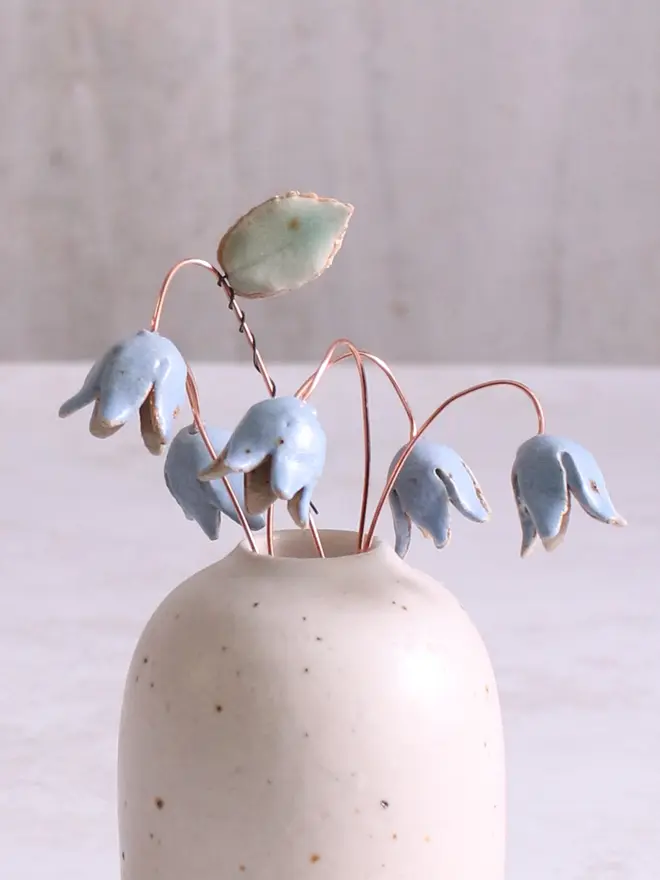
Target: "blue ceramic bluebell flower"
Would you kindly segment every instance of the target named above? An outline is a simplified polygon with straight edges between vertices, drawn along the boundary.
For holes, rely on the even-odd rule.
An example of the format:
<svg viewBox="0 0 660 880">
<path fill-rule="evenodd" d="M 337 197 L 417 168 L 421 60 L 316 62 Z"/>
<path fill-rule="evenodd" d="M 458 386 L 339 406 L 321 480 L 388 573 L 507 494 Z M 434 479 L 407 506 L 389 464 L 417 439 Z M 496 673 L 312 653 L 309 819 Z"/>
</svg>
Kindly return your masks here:
<svg viewBox="0 0 660 880">
<path fill-rule="evenodd" d="M 183 511 L 187 519 L 197 522 L 209 539 L 214 540 L 218 538 L 222 513 L 238 524 L 239 519 L 222 479 L 205 482 L 198 480 L 199 471 L 211 464 L 212 458 L 201 436 L 194 425 L 189 425 L 177 433 L 169 447 L 164 466 L 164 477 L 168 489 Z M 207 427 L 207 433 L 215 449 L 223 449 L 230 437 L 230 431 Z M 227 478 L 244 512 L 245 508 L 242 476 L 230 473 Z M 246 516 L 250 529 L 255 531 L 265 528 L 265 519 L 262 515 Z"/>
<path fill-rule="evenodd" d="M 94 407 L 90 422 L 90 431 L 97 439 L 111 436 L 139 411 L 142 438 L 148 450 L 155 455 L 159 455 L 171 439 L 176 415 L 185 401 L 187 366 L 183 357 L 171 341 L 155 332 L 142 330 L 133 336 L 113 346 L 92 368 L 85 379 L 81 389 L 60 407 L 59 417 L 66 417 L 93 403 Z"/>
<path fill-rule="evenodd" d="M 264 513 L 276 499 L 287 500 L 289 513 L 300 528 L 308 526 L 312 494 L 324 467 L 326 449 L 326 437 L 313 408 L 308 404 L 294 397 L 279 397 L 262 401 L 252 406 L 237 426 L 217 460 L 199 474 L 201 480 L 217 479 L 230 473 L 244 473 L 246 510 L 252 514 Z"/>
<path fill-rule="evenodd" d="M 538 536 L 546 550 L 551 551 L 563 540 L 569 521 L 571 496 L 575 497 L 586 513 L 604 523 L 621 526 L 626 525 L 625 520 L 617 513 L 607 490 L 602 473 L 592 454 L 572 440 L 541 434 L 528 439 L 518 450 L 512 470 L 512 485 L 522 528 L 521 557 L 529 554 Z"/>
<path fill-rule="evenodd" d="M 395 481 L 389 496 L 395 531 L 395 551 L 403 559 L 409 550 L 413 523 L 417 526 L 425 537 L 430 537 L 438 549 L 444 548 L 450 539 L 450 503 L 469 520 L 481 523 L 488 519 L 490 510 L 481 489 L 472 472 L 458 454 L 450 447 L 429 442 L 422 438 L 414 446 Z M 405 447 L 397 452 L 389 470 L 390 475 L 398 462 Z"/>
</svg>

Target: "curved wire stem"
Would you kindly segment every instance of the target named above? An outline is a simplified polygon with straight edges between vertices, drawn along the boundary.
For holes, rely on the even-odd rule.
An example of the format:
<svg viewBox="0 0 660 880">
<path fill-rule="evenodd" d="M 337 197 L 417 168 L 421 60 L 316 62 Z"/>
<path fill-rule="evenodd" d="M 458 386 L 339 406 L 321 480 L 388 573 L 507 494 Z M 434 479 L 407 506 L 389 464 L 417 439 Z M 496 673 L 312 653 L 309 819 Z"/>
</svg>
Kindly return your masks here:
<svg viewBox="0 0 660 880">
<path fill-rule="evenodd" d="M 256 340 L 246 321 L 245 314 L 235 300 L 236 294 L 223 274 L 212 264 L 205 260 L 197 258 L 187 258 L 174 265 L 166 275 L 161 287 L 154 310 L 151 323 L 151 330 L 157 332 L 159 327 L 165 300 L 172 281 L 176 274 L 183 268 L 190 265 L 197 265 L 209 271 L 215 278 L 217 283 L 224 291 L 228 299 L 228 304 L 239 322 L 239 332 L 243 333 L 253 352 L 253 364 L 262 377 L 271 398 L 276 396 L 276 387 L 256 346 Z"/>
<path fill-rule="evenodd" d="M 364 549 L 368 550 L 372 543 L 377 523 L 394 484 L 417 441 L 441 413 L 452 403 L 475 392 L 497 386 L 510 386 L 522 391 L 531 401 L 535 409 L 537 417 L 537 433 L 542 434 L 545 430 L 545 419 L 542 407 L 538 398 L 530 388 L 517 380 L 505 379 L 490 380 L 471 386 L 452 395 L 440 404 L 421 426 L 415 436 L 409 441 L 392 471 L 380 496 L 374 512 L 370 526 L 364 541 Z"/>
<path fill-rule="evenodd" d="M 218 457 L 201 418 L 198 388 L 193 373 L 189 366 L 186 381 L 186 390 L 195 425 L 213 461 Z M 223 483 L 233 505 L 245 534 L 251 550 L 258 553 L 255 541 L 242 508 L 227 477 L 223 477 Z"/>
<path fill-rule="evenodd" d="M 417 434 L 417 429 L 416 422 L 407 398 L 402 389 L 392 370 L 384 360 L 373 354 L 364 350 L 360 349 L 359 354 L 363 360 L 371 362 L 380 369 L 387 378 L 395 391 L 403 407 L 409 422 L 409 436 L 411 440 Z M 328 366 L 331 367 L 344 361 L 349 358 L 354 357 L 350 351 L 342 354 L 334 356 Z M 305 394 L 308 387 L 311 383 L 315 374 L 312 374 L 303 384 L 297 393 L 301 392 Z"/>
<path fill-rule="evenodd" d="M 261 376 L 270 396 L 275 397 L 277 393 L 276 386 L 257 347 L 255 337 L 247 323 L 245 314 L 236 301 L 236 294 L 221 271 L 208 261 L 197 258 L 187 258 L 174 265 L 167 273 L 162 283 L 153 312 L 150 328 L 153 332 L 158 332 L 166 298 L 175 275 L 183 268 L 192 265 L 200 266 L 212 274 L 228 298 L 228 306 L 239 322 L 239 332 L 244 335 L 253 353 L 253 364 Z M 241 522 L 249 537 L 250 547 L 258 553 L 252 534 L 247 527 L 247 522 L 231 488 L 225 479 L 225 485 Z M 187 385 L 187 389 L 192 389 L 197 408 L 197 417 L 195 422 L 207 447 L 211 451 L 199 411 L 199 401 L 196 384 L 193 376 L 192 385 Z M 267 513 L 266 543 L 268 555 L 274 556 L 273 515 L 271 506 Z M 318 531 L 310 518 L 310 526 L 318 554 L 324 555 Z M 194 415 L 193 401 L 189 394 L 190 405 Z M 189 370 L 189 378 L 193 374 Z"/>
<path fill-rule="evenodd" d="M 341 338 L 332 343 L 316 370 L 296 392 L 294 396 L 304 401 L 308 400 L 318 385 L 331 363 L 336 350 L 342 345 L 349 349 L 348 356 L 353 357 L 359 376 L 361 396 L 364 445 L 364 475 L 358 531 L 358 537 L 357 552 L 361 552 L 366 521 L 371 468 L 371 433 L 369 411 L 368 390 L 365 371 L 361 353 L 349 339 Z"/>
</svg>

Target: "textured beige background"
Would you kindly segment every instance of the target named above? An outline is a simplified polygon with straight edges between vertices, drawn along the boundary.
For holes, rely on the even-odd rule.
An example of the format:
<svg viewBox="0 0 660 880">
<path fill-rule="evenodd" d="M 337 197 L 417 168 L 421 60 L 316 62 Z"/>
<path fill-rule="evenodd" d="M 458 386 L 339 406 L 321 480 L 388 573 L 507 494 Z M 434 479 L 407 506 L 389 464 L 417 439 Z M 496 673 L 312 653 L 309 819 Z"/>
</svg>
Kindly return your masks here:
<svg viewBox="0 0 660 880">
<path fill-rule="evenodd" d="M 269 359 L 314 358 L 332 336 L 346 334 L 390 357 L 410 360 L 659 362 L 660 354 L 660 9 L 657 0 L 263 0 L 140 0 L 2 0 L 0 7 L 0 202 L 4 214 L 0 248 L 0 357 L 21 358 L 89 357 L 113 338 L 145 323 L 162 276 L 172 262 L 189 255 L 213 258 L 217 238 L 239 213 L 279 190 L 310 189 L 352 201 L 357 209 L 346 243 L 330 274 L 300 294 L 248 307 L 250 320 Z M 166 322 L 189 356 L 228 359 L 245 355 L 207 274 L 193 269 L 176 287 Z"/>
</svg>

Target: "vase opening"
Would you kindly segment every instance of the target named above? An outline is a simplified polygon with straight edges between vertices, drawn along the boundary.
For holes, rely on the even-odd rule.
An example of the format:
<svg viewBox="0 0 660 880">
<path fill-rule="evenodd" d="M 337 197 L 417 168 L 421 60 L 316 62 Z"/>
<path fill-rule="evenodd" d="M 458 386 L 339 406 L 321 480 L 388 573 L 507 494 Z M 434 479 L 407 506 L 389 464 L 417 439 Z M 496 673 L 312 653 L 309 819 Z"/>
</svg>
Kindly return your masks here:
<svg viewBox="0 0 660 880">
<path fill-rule="evenodd" d="M 275 532 L 274 539 L 274 550 L 275 558 L 286 559 L 319 559 L 311 533 L 307 530 L 284 530 Z M 344 558 L 358 555 L 357 537 L 357 532 L 338 530 L 319 530 L 320 537 L 326 559 L 335 558 Z M 264 535 L 255 535 L 255 540 L 259 554 L 267 554 L 266 540 Z M 374 538 L 370 550 L 360 555 L 363 557 L 370 556 L 381 548 L 384 544 L 378 538 Z M 245 551 L 252 553 L 244 543 Z"/>
</svg>

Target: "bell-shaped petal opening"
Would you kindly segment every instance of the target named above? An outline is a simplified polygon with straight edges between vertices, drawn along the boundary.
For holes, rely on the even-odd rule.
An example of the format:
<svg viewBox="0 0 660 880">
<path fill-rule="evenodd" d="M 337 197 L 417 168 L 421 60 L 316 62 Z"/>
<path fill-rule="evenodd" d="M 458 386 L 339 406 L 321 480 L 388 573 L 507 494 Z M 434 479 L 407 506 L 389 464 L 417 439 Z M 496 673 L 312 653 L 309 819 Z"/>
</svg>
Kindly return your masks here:
<svg viewBox="0 0 660 880">
<path fill-rule="evenodd" d="M 256 468 L 244 474 L 244 486 L 246 510 L 252 515 L 263 514 L 275 501 L 277 497 L 273 490 L 271 483 L 271 457 L 267 456 Z"/>
</svg>

